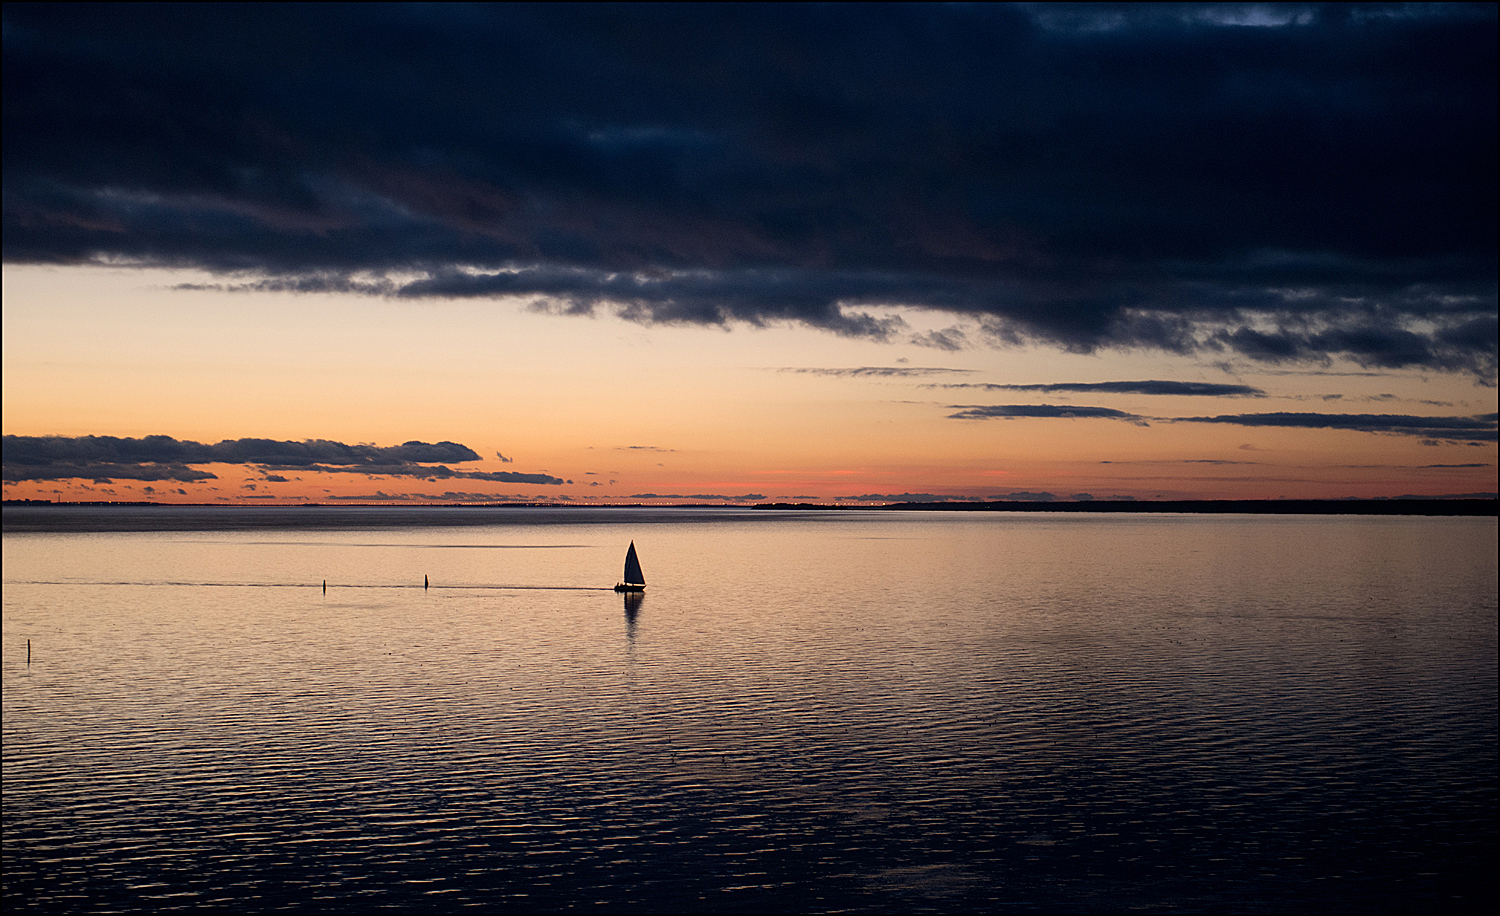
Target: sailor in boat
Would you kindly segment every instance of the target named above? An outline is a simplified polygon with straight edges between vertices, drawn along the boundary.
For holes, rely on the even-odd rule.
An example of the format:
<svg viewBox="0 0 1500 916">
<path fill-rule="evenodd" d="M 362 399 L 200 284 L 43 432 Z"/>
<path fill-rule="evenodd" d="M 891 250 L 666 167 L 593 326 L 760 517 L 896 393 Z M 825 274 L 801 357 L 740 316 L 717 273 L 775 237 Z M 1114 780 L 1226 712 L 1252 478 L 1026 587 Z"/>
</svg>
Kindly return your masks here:
<svg viewBox="0 0 1500 916">
<path fill-rule="evenodd" d="M 644 578 L 634 545 L 632 540 L 629 546 L 625 559 L 623 581 L 617 584 L 614 590 L 618 592 L 643 592 L 645 588 Z"/>
</svg>

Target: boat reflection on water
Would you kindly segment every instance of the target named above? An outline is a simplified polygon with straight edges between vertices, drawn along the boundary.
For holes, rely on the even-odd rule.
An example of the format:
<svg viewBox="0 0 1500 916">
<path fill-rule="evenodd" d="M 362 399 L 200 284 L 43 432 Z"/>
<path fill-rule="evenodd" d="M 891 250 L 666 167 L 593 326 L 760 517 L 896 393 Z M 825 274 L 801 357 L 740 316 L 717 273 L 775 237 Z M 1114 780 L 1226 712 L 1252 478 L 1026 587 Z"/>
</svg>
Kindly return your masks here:
<svg viewBox="0 0 1500 916">
<path fill-rule="evenodd" d="M 623 597 L 623 602 L 626 625 L 627 639 L 633 643 L 635 638 L 638 615 L 644 602 L 644 592 L 624 592 Z"/>
</svg>

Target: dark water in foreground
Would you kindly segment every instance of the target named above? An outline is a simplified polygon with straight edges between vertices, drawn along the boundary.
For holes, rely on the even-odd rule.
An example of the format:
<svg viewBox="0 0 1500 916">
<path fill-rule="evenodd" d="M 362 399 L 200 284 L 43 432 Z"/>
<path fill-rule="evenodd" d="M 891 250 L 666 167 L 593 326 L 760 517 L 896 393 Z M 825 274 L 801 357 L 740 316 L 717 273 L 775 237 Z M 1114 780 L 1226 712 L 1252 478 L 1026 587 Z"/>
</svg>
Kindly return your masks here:
<svg viewBox="0 0 1500 916">
<path fill-rule="evenodd" d="M 1496 519 L 983 514 L 473 510 L 452 527 L 403 509 L 320 530 L 224 511 L 191 509 L 200 531 L 30 532 L 4 535 L 3 900 L 6 911 L 264 910 L 934 911 L 983 910 L 1487 911 L 1496 903 Z M 628 541 L 635 540 L 651 587 L 638 606 L 611 591 Z"/>
</svg>

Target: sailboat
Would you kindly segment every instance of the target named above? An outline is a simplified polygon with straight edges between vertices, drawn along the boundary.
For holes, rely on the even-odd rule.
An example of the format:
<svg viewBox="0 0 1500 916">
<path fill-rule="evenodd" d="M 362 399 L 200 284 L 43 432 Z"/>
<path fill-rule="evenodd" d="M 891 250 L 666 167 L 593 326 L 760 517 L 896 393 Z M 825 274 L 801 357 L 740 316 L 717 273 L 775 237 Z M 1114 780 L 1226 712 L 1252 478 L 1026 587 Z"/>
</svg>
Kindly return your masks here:
<svg viewBox="0 0 1500 916">
<path fill-rule="evenodd" d="M 614 590 L 618 592 L 643 592 L 645 588 L 644 578 L 634 545 L 632 540 L 629 546 L 625 559 L 623 581 L 615 586 Z"/>
</svg>

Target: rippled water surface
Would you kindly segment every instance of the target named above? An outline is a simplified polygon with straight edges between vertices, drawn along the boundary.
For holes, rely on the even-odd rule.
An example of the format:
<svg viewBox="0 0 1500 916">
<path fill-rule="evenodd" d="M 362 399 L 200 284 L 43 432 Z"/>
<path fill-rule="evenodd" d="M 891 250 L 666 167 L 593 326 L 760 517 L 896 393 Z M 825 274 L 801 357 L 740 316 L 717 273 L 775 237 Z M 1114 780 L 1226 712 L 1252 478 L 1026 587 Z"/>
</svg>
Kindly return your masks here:
<svg viewBox="0 0 1500 916">
<path fill-rule="evenodd" d="M 979 910 L 1489 911 L 1496 899 L 1496 519 L 1486 518 L 1162 516 L 696 510 L 92 510 L 38 525 L 7 510 L 4 542 L 3 745 L 4 908 L 8 911 L 269 910 L 932 911 Z M 640 602 L 611 590 L 633 539 L 651 586 Z"/>
</svg>

